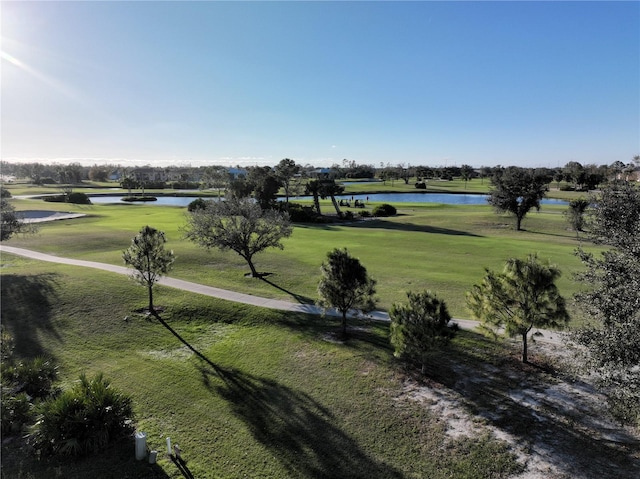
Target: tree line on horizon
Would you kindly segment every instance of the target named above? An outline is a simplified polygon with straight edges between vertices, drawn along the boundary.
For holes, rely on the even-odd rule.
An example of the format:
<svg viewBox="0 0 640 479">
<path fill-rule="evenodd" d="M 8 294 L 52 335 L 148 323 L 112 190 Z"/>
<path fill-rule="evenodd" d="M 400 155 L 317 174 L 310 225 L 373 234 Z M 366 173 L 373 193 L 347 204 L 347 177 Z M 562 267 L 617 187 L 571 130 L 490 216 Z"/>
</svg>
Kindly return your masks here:
<svg viewBox="0 0 640 479">
<path fill-rule="evenodd" d="M 173 172 L 174 182 L 195 183 L 205 185 L 217 182 L 230 181 L 230 167 L 219 165 L 212 165 L 196 167 L 155 167 L 148 165 L 141 167 L 127 167 L 117 164 L 85 166 L 76 161 L 66 164 L 47 164 L 38 162 L 22 163 L 14 163 L 3 160 L 0 163 L 0 170 L 5 178 L 10 176 L 29 179 L 33 184 L 80 184 L 85 181 L 107 182 L 111 180 L 120 182 L 126 178 L 136 179 L 140 170 L 152 170 L 156 172 Z M 320 175 L 332 179 L 378 179 L 385 182 L 403 180 L 407 185 L 414 177 L 417 184 L 428 179 L 450 180 L 459 178 L 465 181 L 490 179 L 498 172 L 508 167 L 500 165 L 475 168 L 466 164 L 459 166 L 436 166 L 381 163 L 378 168 L 372 164 L 359 164 L 355 161 L 344 159 L 341 164 L 334 164 L 328 168 L 319 168 L 310 164 L 297 164 L 294 160 L 284 159 L 276 166 L 266 166 L 234 167 L 235 172 L 231 177 L 247 176 L 250 171 L 257 169 L 268 169 L 274 171 L 285 161 L 294 164 L 296 168 L 296 174 L 307 178 Z M 577 190 L 592 190 L 610 179 L 627 180 L 640 179 L 640 156 L 636 156 L 627 163 L 617 160 L 608 165 L 584 164 L 577 161 L 570 161 L 562 167 L 523 168 L 536 171 L 548 178 L 548 183 L 555 182 L 558 189 L 563 181 L 567 188 Z"/>
</svg>

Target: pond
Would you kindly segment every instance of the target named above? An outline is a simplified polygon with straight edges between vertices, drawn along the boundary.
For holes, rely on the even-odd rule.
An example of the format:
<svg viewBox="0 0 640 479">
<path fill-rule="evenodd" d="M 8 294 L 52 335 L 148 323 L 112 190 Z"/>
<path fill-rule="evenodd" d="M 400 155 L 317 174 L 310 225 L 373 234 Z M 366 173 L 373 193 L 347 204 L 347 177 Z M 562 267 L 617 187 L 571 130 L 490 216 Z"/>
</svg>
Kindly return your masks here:
<svg viewBox="0 0 640 479">
<path fill-rule="evenodd" d="M 342 199 L 350 201 L 357 199 L 364 202 L 387 203 L 437 203 L 455 205 L 483 205 L 487 204 L 487 195 L 465 194 L 429 193 L 379 193 L 377 194 L 369 194 L 345 195 L 337 196 L 338 200 Z M 158 196 L 157 201 L 149 202 L 136 202 L 132 204 L 141 204 L 185 207 L 197 197 Z M 127 204 L 131 203 L 121 201 L 122 196 L 116 195 L 106 195 L 104 196 L 92 196 L 91 201 L 95 204 L 106 204 L 110 203 Z M 541 204 L 554 205 L 568 205 L 567 201 L 555 199 L 543 199 Z M 309 200 L 311 197 L 300 197 L 303 199 Z M 289 198 L 294 200 L 297 198 Z"/>
</svg>

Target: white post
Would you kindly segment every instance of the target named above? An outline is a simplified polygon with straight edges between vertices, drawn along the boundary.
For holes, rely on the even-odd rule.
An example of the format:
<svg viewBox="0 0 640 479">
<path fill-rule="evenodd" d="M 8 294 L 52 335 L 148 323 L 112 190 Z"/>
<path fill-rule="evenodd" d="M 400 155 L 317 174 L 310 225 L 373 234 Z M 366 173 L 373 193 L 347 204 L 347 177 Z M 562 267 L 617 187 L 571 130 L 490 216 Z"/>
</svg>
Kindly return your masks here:
<svg viewBox="0 0 640 479">
<path fill-rule="evenodd" d="M 147 435 L 143 432 L 137 432 L 135 435 L 135 451 L 136 459 L 141 460 L 145 458 L 147 453 L 146 448 L 146 439 Z"/>
<path fill-rule="evenodd" d="M 168 437 L 166 438 L 167 448 L 167 452 L 170 457 L 172 453 L 171 443 L 171 441 L 170 437 Z"/>
</svg>

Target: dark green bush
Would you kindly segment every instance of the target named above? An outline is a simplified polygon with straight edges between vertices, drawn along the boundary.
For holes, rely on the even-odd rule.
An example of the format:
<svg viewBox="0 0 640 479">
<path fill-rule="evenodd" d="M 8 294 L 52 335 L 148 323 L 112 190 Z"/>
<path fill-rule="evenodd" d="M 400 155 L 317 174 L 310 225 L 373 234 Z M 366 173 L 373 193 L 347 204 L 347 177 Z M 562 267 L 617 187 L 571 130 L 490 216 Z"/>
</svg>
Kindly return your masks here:
<svg viewBox="0 0 640 479">
<path fill-rule="evenodd" d="M 51 359 L 43 357 L 37 357 L 33 359 L 14 362 L 10 360 L 2 362 L 2 382 L 6 385 L 10 385 L 15 392 L 24 392 L 33 397 L 42 398 L 51 394 L 53 382 L 57 379 L 58 371 L 57 367 Z"/>
<path fill-rule="evenodd" d="M 66 202 L 67 196 L 63 194 L 59 194 L 61 195 L 55 195 L 45 196 L 41 198 L 46 202 Z"/>
<path fill-rule="evenodd" d="M 153 196 L 146 195 L 144 196 L 123 196 L 120 201 L 131 202 L 146 202 L 157 201 L 157 197 Z"/>
<path fill-rule="evenodd" d="M 427 188 L 427 184 L 424 182 L 420 181 L 415 183 L 415 188 L 418 189 L 425 189 Z"/>
<path fill-rule="evenodd" d="M 201 198 L 197 198 L 197 199 L 190 202 L 188 206 L 188 211 L 191 212 L 196 210 L 200 210 L 205 209 L 207 204 L 205 200 Z"/>
<path fill-rule="evenodd" d="M 91 202 L 90 198 L 87 194 L 79 192 L 74 192 L 69 194 L 67 198 L 67 202 L 74 204 L 91 204 Z"/>
<path fill-rule="evenodd" d="M 396 208 L 394 206 L 387 204 L 383 204 L 375 207 L 372 212 L 373 216 L 380 217 L 386 217 L 395 215 L 397 212 Z"/>
<path fill-rule="evenodd" d="M 367 210 L 360 210 L 362 211 L 358 211 L 359 216 L 363 218 L 367 218 L 372 216 L 371 212 Z"/>
<path fill-rule="evenodd" d="M 3 386 L 2 400 L 0 404 L 1 430 L 3 436 L 19 433 L 25 426 L 31 422 L 33 417 L 31 399 L 26 393 L 13 394 L 5 392 Z"/>
<path fill-rule="evenodd" d="M 1 425 L 2 434 L 7 435 L 19 433 L 27 425 L 32 422 L 33 415 L 31 399 L 26 393 L 12 394 L 7 394 L 3 391 L 3 397 L 0 403 Z"/>
<path fill-rule="evenodd" d="M 318 222 L 319 218 L 314 208 L 310 206 L 305 206 L 300 204 L 294 203 L 289 203 L 289 207 L 288 211 L 292 222 L 296 222 L 311 223 Z M 281 202 L 279 206 L 286 211 L 285 207 Z"/>
<path fill-rule="evenodd" d="M 38 414 L 36 423 L 32 426 L 28 438 L 31 444 L 41 453 L 78 456 L 97 452 L 113 441 L 132 432 L 133 411 L 131 398 L 118 390 L 110 386 L 110 382 L 100 373 L 89 381 L 84 374 L 80 376 L 80 382 L 71 389 L 65 391 L 58 396 L 41 402 L 36 408 Z"/>
<path fill-rule="evenodd" d="M 0 198 L 10 198 L 12 197 L 11 193 L 7 188 L 1 187 L 0 188 Z"/>
</svg>

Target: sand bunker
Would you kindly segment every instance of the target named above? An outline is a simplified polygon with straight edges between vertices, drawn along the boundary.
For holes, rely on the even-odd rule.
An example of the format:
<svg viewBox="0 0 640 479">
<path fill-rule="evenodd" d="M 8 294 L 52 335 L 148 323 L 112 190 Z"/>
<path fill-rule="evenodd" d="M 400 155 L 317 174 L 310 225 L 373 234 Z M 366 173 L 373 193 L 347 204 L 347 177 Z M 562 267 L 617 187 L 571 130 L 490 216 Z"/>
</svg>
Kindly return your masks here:
<svg viewBox="0 0 640 479">
<path fill-rule="evenodd" d="M 27 210 L 23 211 L 17 211 L 16 214 L 24 223 L 37 223 L 42 222 L 76 218 L 85 216 L 87 214 L 66 212 L 62 212 L 43 210 Z"/>
</svg>

